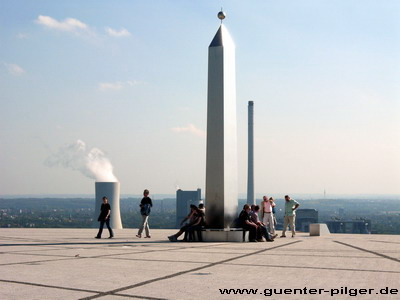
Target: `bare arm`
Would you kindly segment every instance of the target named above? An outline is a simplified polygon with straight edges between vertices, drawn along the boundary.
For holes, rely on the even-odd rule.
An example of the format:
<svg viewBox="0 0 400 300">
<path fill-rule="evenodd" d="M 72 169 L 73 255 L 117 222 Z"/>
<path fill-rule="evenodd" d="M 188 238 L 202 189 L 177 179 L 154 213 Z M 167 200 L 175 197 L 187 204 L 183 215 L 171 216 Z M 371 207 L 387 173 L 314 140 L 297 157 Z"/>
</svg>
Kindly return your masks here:
<svg viewBox="0 0 400 300">
<path fill-rule="evenodd" d="M 254 223 L 248 220 L 245 220 L 245 223 L 248 225 L 252 226 L 257 227 L 257 224 Z"/>
</svg>

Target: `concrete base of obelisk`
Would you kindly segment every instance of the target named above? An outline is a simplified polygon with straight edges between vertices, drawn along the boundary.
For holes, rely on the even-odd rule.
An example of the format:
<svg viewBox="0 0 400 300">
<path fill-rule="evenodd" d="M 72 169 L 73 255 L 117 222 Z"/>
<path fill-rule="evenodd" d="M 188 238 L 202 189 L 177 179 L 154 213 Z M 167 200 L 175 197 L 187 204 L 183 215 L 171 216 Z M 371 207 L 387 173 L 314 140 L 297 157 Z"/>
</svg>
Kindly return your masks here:
<svg viewBox="0 0 400 300">
<path fill-rule="evenodd" d="M 224 229 L 204 229 L 202 232 L 202 236 L 203 242 L 244 242 L 249 240 L 249 232 L 245 230 L 244 232 L 242 228 L 228 228 Z"/>
</svg>

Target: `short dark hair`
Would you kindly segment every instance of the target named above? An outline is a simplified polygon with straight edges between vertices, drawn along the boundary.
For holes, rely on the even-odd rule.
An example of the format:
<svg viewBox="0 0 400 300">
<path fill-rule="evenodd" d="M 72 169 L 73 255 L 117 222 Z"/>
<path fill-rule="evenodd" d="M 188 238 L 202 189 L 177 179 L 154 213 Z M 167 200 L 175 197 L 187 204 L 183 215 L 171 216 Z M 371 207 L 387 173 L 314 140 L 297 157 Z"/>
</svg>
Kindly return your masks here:
<svg viewBox="0 0 400 300">
<path fill-rule="evenodd" d="M 143 193 L 145 194 L 149 194 L 149 190 L 147 189 L 145 189 Z"/>
<path fill-rule="evenodd" d="M 200 208 L 204 208 L 204 204 L 202 203 L 200 203 L 198 207 Z"/>
<path fill-rule="evenodd" d="M 245 210 L 251 207 L 247 204 L 246 203 L 243 207 L 243 210 Z"/>
<path fill-rule="evenodd" d="M 254 211 L 257 211 L 255 212 L 259 211 L 260 208 L 259 205 L 255 205 L 254 207 Z"/>
<path fill-rule="evenodd" d="M 105 196 L 101 199 L 106 200 L 107 200 L 109 199 Z"/>
<path fill-rule="evenodd" d="M 190 204 L 190 208 L 193 209 L 197 209 L 197 206 L 193 204 Z"/>
</svg>

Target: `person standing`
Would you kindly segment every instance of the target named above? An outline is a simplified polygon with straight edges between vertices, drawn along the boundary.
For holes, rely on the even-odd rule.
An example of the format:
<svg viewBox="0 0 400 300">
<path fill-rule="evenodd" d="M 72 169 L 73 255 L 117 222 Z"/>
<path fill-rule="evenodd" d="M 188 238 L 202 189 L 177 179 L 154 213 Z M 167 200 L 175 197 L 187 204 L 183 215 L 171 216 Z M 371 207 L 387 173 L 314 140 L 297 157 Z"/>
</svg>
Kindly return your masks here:
<svg viewBox="0 0 400 300">
<path fill-rule="evenodd" d="M 261 217 L 262 221 L 268 228 L 271 235 L 271 236 L 276 237 L 275 231 L 274 220 L 274 215 L 273 210 L 275 206 L 275 204 L 272 197 L 268 199 L 268 197 L 267 196 L 263 196 L 263 200 L 261 203 Z"/>
<path fill-rule="evenodd" d="M 151 209 L 152 205 L 153 207 L 152 201 L 150 197 L 148 197 L 149 193 L 149 190 L 145 189 L 143 193 L 144 197 L 143 197 L 139 206 L 140 206 L 140 212 L 142 216 L 142 224 L 138 231 L 138 234 L 135 236 L 141 239 L 143 230 L 144 228 L 146 234 L 145 238 L 151 238 L 150 232 L 149 229 L 148 221 Z"/>
<path fill-rule="evenodd" d="M 290 198 L 290 196 L 286 195 L 285 198 L 285 209 L 284 224 L 282 233 L 281 238 L 286 237 L 285 232 L 286 234 L 287 226 L 289 225 L 292 232 L 292 237 L 295 237 L 295 215 L 296 217 L 295 211 L 299 206 L 300 204 L 296 201 L 295 200 Z"/>
<path fill-rule="evenodd" d="M 108 198 L 104 196 L 102 199 L 103 199 L 103 202 L 101 206 L 100 213 L 98 220 L 100 223 L 100 225 L 98 233 L 96 237 L 94 238 L 101 239 L 103 229 L 105 223 L 107 227 L 110 235 L 109 238 L 113 238 L 114 235 L 109 223 L 110 223 L 110 218 L 111 208 L 109 203 L 108 202 Z"/>
<path fill-rule="evenodd" d="M 273 222 L 274 228 L 277 226 L 276 213 L 276 205 L 272 207 L 273 218 Z M 271 196 L 269 199 L 271 202 L 271 199 L 274 203 L 275 204 L 274 200 Z M 277 236 L 277 234 L 274 235 Z"/>
</svg>

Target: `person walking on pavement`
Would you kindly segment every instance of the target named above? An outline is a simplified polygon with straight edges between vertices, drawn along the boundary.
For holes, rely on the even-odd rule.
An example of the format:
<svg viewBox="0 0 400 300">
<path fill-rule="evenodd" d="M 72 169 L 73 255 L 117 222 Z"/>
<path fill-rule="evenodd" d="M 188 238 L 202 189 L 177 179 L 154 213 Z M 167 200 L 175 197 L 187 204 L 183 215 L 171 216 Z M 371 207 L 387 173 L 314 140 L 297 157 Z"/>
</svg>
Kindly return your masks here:
<svg viewBox="0 0 400 300">
<path fill-rule="evenodd" d="M 103 229 L 105 223 L 107 227 L 110 235 L 109 238 L 113 238 L 114 235 L 112 230 L 110 226 L 110 218 L 111 208 L 109 203 L 108 202 L 108 198 L 104 196 L 102 199 L 103 199 L 103 202 L 101 206 L 100 213 L 98 220 L 100 223 L 100 225 L 98 233 L 96 237 L 94 238 L 101 239 Z"/>
<path fill-rule="evenodd" d="M 149 196 L 149 190 L 145 189 L 143 193 L 144 197 L 143 197 L 139 206 L 140 206 L 140 212 L 142 216 L 142 224 L 138 231 L 138 234 L 135 236 L 141 239 L 143 230 L 145 230 L 146 235 L 145 238 L 151 238 L 148 222 L 149 216 L 151 211 L 151 207 L 153 206 L 151 198 L 147 196 Z"/>
</svg>

